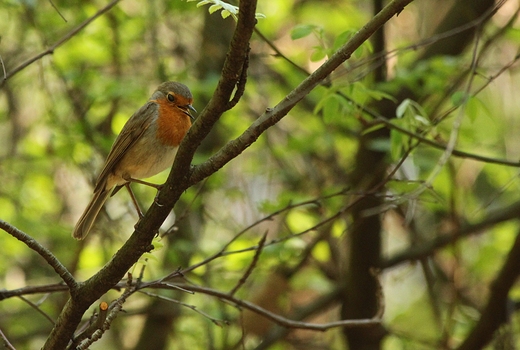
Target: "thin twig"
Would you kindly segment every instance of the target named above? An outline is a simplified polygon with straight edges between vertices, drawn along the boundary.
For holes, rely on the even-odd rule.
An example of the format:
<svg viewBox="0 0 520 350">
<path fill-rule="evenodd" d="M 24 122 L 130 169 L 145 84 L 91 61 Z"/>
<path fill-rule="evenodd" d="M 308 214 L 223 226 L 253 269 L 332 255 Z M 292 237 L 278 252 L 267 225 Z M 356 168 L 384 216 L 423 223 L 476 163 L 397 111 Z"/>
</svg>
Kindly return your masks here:
<svg viewBox="0 0 520 350">
<path fill-rule="evenodd" d="M 251 302 L 237 298 L 227 293 L 205 287 L 185 284 L 179 284 L 178 286 L 191 291 L 213 296 L 232 303 L 239 307 L 248 309 L 274 322 L 279 325 L 287 328 L 304 329 L 319 331 L 325 331 L 332 328 L 341 327 L 357 327 L 372 326 L 381 323 L 381 319 L 377 316 L 367 319 L 343 320 L 320 324 L 299 321 L 288 319 L 280 315 L 271 312 Z M 147 285 L 153 288 L 163 288 L 167 287 L 162 282 Z"/>
<path fill-rule="evenodd" d="M 75 279 L 61 262 L 47 249 L 30 236 L 15 227 L 4 221 L 0 219 L 0 228 L 25 244 L 30 248 L 36 252 L 47 261 L 47 263 L 51 266 L 67 285 L 72 293 L 77 289 L 78 285 Z"/>
<path fill-rule="evenodd" d="M 185 274 L 218 258 L 229 255 L 257 250 L 260 247 L 257 245 L 233 251 L 225 251 L 229 246 L 242 235 L 249 230 L 262 222 L 270 220 L 274 217 L 286 211 L 306 205 L 315 204 L 322 200 L 332 198 L 339 195 L 343 195 L 347 194 L 346 189 L 343 189 L 337 192 L 311 200 L 305 201 L 295 204 L 290 204 L 283 208 L 270 214 L 263 218 L 258 220 L 235 235 L 227 244 L 222 247 L 220 251 L 198 263 L 182 270 L 180 274 Z M 377 184 L 366 192 L 359 194 L 357 198 L 334 214 L 330 216 L 311 227 L 295 234 L 289 235 L 272 240 L 268 243 L 264 243 L 264 247 L 280 243 L 306 234 L 316 230 L 324 225 L 333 221 L 348 211 L 364 197 L 368 195 L 376 194 L 378 190 L 382 188 L 395 174 L 402 165 L 413 149 L 416 145 L 407 150 L 400 160 L 381 182 Z M 160 279 L 163 281 L 170 279 L 180 272 L 176 271 Z"/>
<path fill-rule="evenodd" d="M 239 232 L 216 253 L 200 262 L 180 271 L 177 271 L 164 277 L 162 280 L 167 280 L 174 277 L 179 274 L 185 274 L 220 257 L 232 254 L 245 252 L 258 249 L 257 245 L 253 246 L 253 247 L 226 253 L 226 249 L 235 241 L 244 234 L 256 226 L 266 221 L 269 221 L 284 212 L 300 207 L 319 203 L 322 200 L 345 194 L 347 190 L 343 189 L 332 194 L 294 204 L 290 204 L 256 221 Z"/>
<path fill-rule="evenodd" d="M 62 14 L 56 6 L 52 0 L 49 0 L 49 1 L 51 5 L 56 11 L 65 22 L 69 22 L 67 20 Z"/>
<path fill-rule="evenodd" d="M 3 60 L 1 54 L 0 57 L 0 64 L 1 64 L 4 77 L 3 80 L 6 80 L 7 78 L 7 74 L 4 61 Z"/>
<path fill-rule="evenodd" d="M 480 27 L 475 36 L 475 43 L 472 55 L 471 70 L 470 78 L 467 84 L 464 97 L 464 101 L 458 115 L 453 122 L 449 139 L 443 154 L 423 185 L 414 192 L 419 193 L 430 186 L 449 160 L 455 149 L 459 134 L 459 131 L 462 125 L 462 121 L 465 115 L 464 113 L 467 102 L 469 100 L 471 88 L 473 85 L 474 78 L 478 60 L 478 47 L 482 32 L 481 33 L 482 28 Z"/>
<path fill-rule="evenodd" d="M 423 244 L 419 244 L 402 250 L 391 257 L 382 260 L 379 266 L 383 269 L 389 268 L 405 262 L 414 261 L 432 255 L 435 251 L 466 237 L 472 235 L 480 233 L 493 226 L 513 219 L 518 219 L 520 216 L 520 202 L 517 202 L 506 208 L 502 208 L 490 214 L 479 222 L 471 225 L 465 225 L 459 228 L 450 231 L 445 234 L 438 236 Z"/>
<path fill-rule="evenodd" d="M 187 290 L 176 285 L 168 282 L 161 282 L 164 283 L 164 284 L 169 286 L 173 289 L 175 289 L 185 293 L 191 294 L 195 294 L 195 293 L 189 290 Z"/>
<path fill-rule="evenodd" d="M 66 285 L 62 283 L 57 284 L 52 284 L 37 286 L 29 286 L 17 289 L 11 290 L 0 290 L 0 301 L 16 296 L 27 295 L 43 293 L 64 292 L 69 291 L 70 288 Z"/>
<path fill-rule="evenodd" d="M 266 240 L 267 235 L 267 231 L 266 231 L 261 238 L 258 244 L 258 248 L 256 249 L 255 254 L 248 268 L 244 274 L 240 279 L 236 285 L 229 293 L 230 295 L 234 295 L 238 290 L 241 286 L 243 286 L 247 279 L 251 274 L 256 266 L 260 256 Z"/>
<path fill-rule="evenodd" d="M 97 321 L 94 325 L 94 330 L 91 334 L 88 339 L 84 340 L 76 349 L 79 350 L 83 350 L 88 349 L 90 345 L 101 338 L 105 332 L 109 329 L 112 322 L 115 319 L 122 309 L 124 304 L 129 296 L 136 292 L 139 287 L 140 283 L 140 279 L 144 270 L 145 266 L 143 266 L 141 272 L 140 276 L 136 282 L 137 283 L 133 283 L 132 275 L 129 272 L 125 290 L 119 298 L 112 302 L 108 309 L 109 311 L 108 315 L 105 314 L 101 317 L 101 310 L 98 318 L 102 317 L 104 322 L 101 323 Z"/>
<path fill-rule="evenodd" d="M 11 71 L 4 75 L 4 79 L 0 83 L 0 89 L 5 84 L 7 80 L 27 67 L 33 63 L 39 60 L 43 57 L 47 55 L 52 54 L 55 50 L 73 37 L 79 32 L 96 19 L 108 11 L 117 4 L 121 0 L 114 0 L 108 4 L 91 17 L 86 20 L 74 29 L 68 33 L 60 39 L 54 44 L 44 51 L 22 63 Z"/>
<path fill-rule="evenodd" d="M 0 328 L 0 337 L 3 339 L 4 343 L 5 346 L 7 350 L 16 350 L 15 348 L 9 341 L 5 335 Z"/>
<path fill-rule="evenodd" d="M 153 293 L 140 290 L 139 293 L 140 293 L 162 300 L 177 304 L 186 307 L 210 320 L 211 322 L 220 327 L 224 324 L 228 325 L 230 323 L 226 320 L 220 320 L 215 318 L 204 312 L 199 310 L 195 305 L 191 305 L 178 300 L 160 295 Z M 178 287 L 178 288 L 185 289 L 185 288 Z"/>
<path fill-rule="evenodd" d="M 281 52 L 281 50 L 265 36 L 263 34 L 259 29 L 255 27 L 254 31 L 276 54 L 276 56 L 282 57 L 283 59 L 284 60 L 290 64 L 295 68 L 307 76 L 311 74 L 305 69 L 293 61 L 291 59 Z"/>
<path fill-rule="evenodd" d="M 364 113 L 368 114 L 375 118 L 378 121 L 390 128 L 398 131 L 410 137 L 412 137 L 420 141 L 423 143 L 439 150 L 445 151 L 447 149 L 447 145 L 441 144 L 418 134 L 401 127 L 393 123 L 389 120 L 382 116 L 368 109 L 364 109 Z M 520 167 L 520 161 L 511 161 L 503 159 L 497 158 L 488 157 L 455 149 L 453 149 L 451 153 L 454 156 L 461 158 L 465 158 L 487 163 L 515 167 Z"/>
<path fill-rule="evenodd" d="M 247 80 L 247 73 L 249 65 L 249 59 L 250 47 L 248 46 L 247 52 L 246 52 L 242 68 L 240 75 L 236 84 L 236 90 L 234 95 L 232 99 L 228 103 L 226 107 L 226 111 L 232 109 L 239 101 L 243 95 L 245 88 Z"/>
<path fill-rule="evenodd" d="M 203 181 L 202 182 L 198 189 L 197 189 L 195 194 L 191 200 L 187 205 L 183 213 L 178 216 L 175 216 L 175 221 L 166 231 L 159 235 L 162 237 L 167 236 L 174 233 L 177 229 L 177 225 L 183 220 L 184 220 L 188 217 L 192 207 L 193 207 L 195 202 L 199 197 L 204 189 L 206 184 L 208 180 L 208 178 Z"/>
<path fill-rule="evenodd" d="M 19 298 L 29 305 L 39 313 L 53 325 L 55 325 L 55 323 L 53 319 L 46 313 L 36 304 L 32 302 L 26 298 L 20 295 L 20 296 L 17 297 Z"/>
<path fill-rule="evenodd" d="M 443 33 L 432 36 L 412 45 L 388 51 L 380 52 L 349 67 L 347 71 L 337 76 L 351 72 L 356 69 L 363 67 L 367 64 L 385 57 L 390 58 L 396 56 L 404 51 L 415 50 L 421 47 L 426 46 L 482 24 L 490 15 L 503 5 L 503 0 L 492 9 L 481 16 L 477 19 L 466 24 Z M 354 106 L 383 124 L 389 128 L 396 130 L 408 136 L 419 140 L 423 143 L 443 151 L 447 150 L 447 145 L 441 144 L 399 126 L 393 123 L 389 120 L 364 106 L 357 103 L 339 91 L 337 93 L 351 102 Z M 487 163 L 504 165 L 514 167 L 520 167 L 520 161 L 510 161 L 502 159 L 482 156 L 477 154 L 462 151 L 454 148 L 450 154 L 457 157 L 471 159 Z M 300 66 L 282 53 L 280 49 L 275 45 L 255 27 L 255 33 L 280 57 L 301 72 L 307 76 L 311 75 L 307 70 Z M 478 89 L 474 95 L 481 91 L 502 73 L 513 65 L 520 57 L 520 53 L 515 59 L 493 76 L 482 87 Z M 326 87 L 330 87 L 330 83 L 324 82 L 322 85 Z M 445 113 L 447 114 L 459 107 L 454 107 Z"/>
</svg>

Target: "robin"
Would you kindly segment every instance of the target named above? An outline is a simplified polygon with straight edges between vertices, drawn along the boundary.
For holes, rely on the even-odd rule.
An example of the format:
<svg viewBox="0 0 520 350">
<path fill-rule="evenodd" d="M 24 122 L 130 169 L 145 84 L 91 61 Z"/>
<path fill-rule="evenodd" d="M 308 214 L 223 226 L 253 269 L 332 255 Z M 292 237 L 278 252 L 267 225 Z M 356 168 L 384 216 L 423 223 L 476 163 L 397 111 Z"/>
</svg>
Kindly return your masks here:
<svg viewBox="0 0 520 350">
<path fill-rule="evenodd" d="M 85 238 L 89 232 L 100 210 L 112 191 L 112 195 L 123 186 L 127 187 L 140 217 L 142 215 L 129 185 L 130 182 L 137 182 L 159 188 L 161 186 L 138 180 L 158 174 L 172 165 L 179 145 L 190 128 L 193 117 L 190 111 L 197 112 L 192 105 L 193 98 L 189 88 L 180 83 L 171 81 L 160 84 L 147 103 L 134 113 L 124 126 L 112 147 L 95 185 L 93 197 L 75 227 L 72 236 L 80 240 Z"/>
</svg>

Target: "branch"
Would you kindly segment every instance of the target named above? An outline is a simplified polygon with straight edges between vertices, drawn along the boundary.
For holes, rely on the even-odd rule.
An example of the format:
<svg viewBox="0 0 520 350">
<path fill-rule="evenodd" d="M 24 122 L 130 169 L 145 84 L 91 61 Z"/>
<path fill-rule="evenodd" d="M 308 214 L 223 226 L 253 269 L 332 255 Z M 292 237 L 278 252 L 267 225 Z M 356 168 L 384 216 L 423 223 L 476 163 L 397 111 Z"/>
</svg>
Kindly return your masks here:
<svg viewBox="0 0 520 350">
<path fill-rule="evenodd" d="M 379 28 L 394 16 L 400 12 L 403 8 L 414 0 L 394 0 L 375 16 L 362 28 L 343 46 L 336 52 L 321 66 L 301 83 L 273 108 L 269 108 L 241 135 L 236 139 L 229 142 L 207 161 L 197 166 L 195 166 L 189 179 L 190 186 L 209 176 L 221 168 L 255 142 L 262 133 L 285 117 L 292 108 L 333 72 L 337 68 L 350 57 L 352 53 L 374 33 Z M 194 126 L 198 125 L 197 121 Z M 186 138 L 189 138 L 189 133 Z"/>
<path fill-rule="evenodd" d="M 34 303 L 22 296 L 17 297 L 20 298 L 22 300 L 34 309 L 39 313 L 53 325 L 55 324 L 53 319 L 36 304 Z"/>
<path fill-rule="evenodd" d="M 74 342 L 80 344 L 74 348 L 80 350 L 87 349 L 96 341 L 100 339 L 103 335 L 110 327 L 111 323 L 115 319 L 122 309 L 124 304 L 129 296 L 135 293 L 141 282 L 142 274 L 144 270 L 144 265 L 140 276 L 134 284 L 131 273 L 128 273 L 128 279 L 126 282 L 126 287 L 121 296 L 114 301 L 113 301 L 109 307 L 105 302 L 100 303 L 99 312 L 96 322 L 93 324 L 91 329 L 87 328 Z M 88 335 L 86 340 L 81 339 L 83 334 Z"/>
<path fill-rule="evenodd" d="M 442 151 L 447 150 L 447 145 L 442 144 L 418 134 L 408 130 L 393 123 L 391 121 L 375 112 L 365 107 L 363 108 L 363 112 L 371 116 L 389 128 L 399 131 L 401 133 L 418 140 L 422 143 Z M 515 167 L 520 167 L 520 161 L 513 161 L 497 158 L 488 157 L 455 149 L 450 153 L 454 156 L 461 158 L 465 158 L 487 163 Z"/>
<path fill-rule="evenodd" d="M 289 328 L 314 330 L 315 331 L 325 331 L 332 328 L 341 327 L 361 327 L 370 326 L 381 323 L 381 319 L 379 318 L 379 314 L 369 319 L 343 320 L 320 324 L 292 320 L 271 312 L 257 305 L 245 300 L 239 299 L 227 293 L 205 287 L 185 284 L 178 284 L 177 286 L 187 290 L 217 297 L 219 299 L 228 301 L 239 307 L 243 307 L 263 316 L 281 326 Z M 172 287 L 161 282 L 157 283 L 152 282 L 143 286 L 151 288 L 164 288 L 168 289 Z M 331 292 L 331 294 L 335 295 L 339 293 L 339 289 Z"/>
<path fill-rule="evenodd" d="M 305 306 L 296 310 L 293 314 L 293 319 L 303 319 L 311 316 L 317 313 L 321 313 L 328 308 L 334 303 L 337 302 L 338 297 L 344 292 L 344 286 L 338 285 L 337 284 L 336 289 L 320 297 L 316 298 L 311 302 Z M 254 350 L 266 350 L 271 348 L 271 346 L 279 340 L 285 337 L 289 332 L 288 328 L 273 327 L 263 338 L 261 343 Z M 379 306 L 377 313 L 373 318 L 375 319 L 383 317 L 385 307 L 383 290 L 379 276 L 379 272 L 375 269 L 371 269 L 370 272 L 376 280 L 377 284 L 377 295 Z"/>
<path fill-rule="evenodd" d="M 34 294 L 44 293 L 63 292 L 69 291 L 69 287 L 62 283 L 58 284 L 52 284 L 37 286 L 30 286 L 12 290 L 0 290 L 0 301 L 13 297 Z"/>
<path fill-rule="evenodd" d="M 491 292 L 488 298 L 488 302 L 478 322 L 464 342 L 459 346 L 458 350 L 466 350 L 481 349 L 491 340 L 494 333 L 502 323 L 507 322 L 512 311 L 507 303 L 509 302 L 508 295 L 510 290 L 518 278 L 520 271 L 519 267 L 520 265 L 520 232 L 519 232 L 503 266 L 498 275 L 491 286 Z"/>
<path fill-rule="evenodd" d="M 75 279 L 61 262 L 47 249 L 30 236 L 15 227 L 4 221 L 0 219 L 0 228 L 25 244 L 45 259 L 48 263 L 62 279 L 67 285 L 72 294 L 76 289 L 77 289 L 78 285 Z"/>
<path fill-rule="evenodd" d="M 108 263 L 95 275 L 84 283 L 66 304 L 56 323 L 56 325 L 43 348 L 48 349 L 65 348 L 83 314 L 94 301 L 119 282 L 128 269 L 135 263 L 143 253 L 152 249 L 151 241 L 181 195 L 188 187 L 210 175 L 239 154 L 259 137 L 261 133 L 281 119 L 304 97 L 336 68 L 351 56 L 354 50 L 370 37 L 379 27 L 404 8 L 411 0 L 394 0 L 361 30 L 341 49 L 274 108 L 265 113 L 237 140 L 229 142 L 221 151 L 200 166 L 190 169 L 190 165 L 197 148 L 229 105 L 235 88 L 240 88 L 240 77 L 247 58 L 249 43 L 255 23 L 256 0 L 242 0 L 240 4 L 238 20 L 218 85 L 212 99 L 196 121 L 181 144 L 171 171 L 167 181 L 143 219 L 136 226 L 134 233 Z M 352 323 L 358 325 L 360 321 L 347 321 L 336 325 L 343 326 Z M 370 325 L 376 321 L 368 321 Z"/>
<path fill-rule="evenodd" d="M 65 22 L 69 22 L 66 19 L 56 6 L 52 0 L 49 0 L 49 1 L 51 5 L 56 11 L 59 15 L 64 21 Z"/>
<path fill-rule="evenodd" d="M 5 348 L 9 350 L 17 350 L 14 347 L 9 341 L 2 331 L 0 329 L 0 336 L 3 340 Z"/>
<path fill-rule="evenodd" d="M 257 249 L 253 258 L 245 273 L 234 287 L 229 293 L 232 297 L 236 293 L 241 286 L 245 283 L 247 279 L 251 274 L 256 266 L 265 243 L 267 235 L 266 231 L 263 236 L 261 238 L 258 244 L 258 249 Z"/>
<path fill-rule="evenodd" d="M 430 256 L 437 250 L 468 236 L 479 233 L 490 227 L 508 220 L 516 219 L 520 217 L 520 201 L 510 206 L 488 215 L 489 216 L 478 223 L 464 226 L 458 230 L 453 230 L 446 234 L 439 236 L 432 240 L 423 244 L 411 247 L 393 256 L 393 257 L 382 260 L 380 266 L 383 269 L 395 266 L 404 262 L 418 260 Z"/>
<path fill-rule="evenodd" d="M 183 269 L 180 271 L 175 271 L 161 279 L 161 281 L 167 280 L 176 277 L 180 274 L 182 275 L 187 273 L 220 257 L 232 254 L 255 250 L 259 249 L 257 245 L 237 251 L 225 251 L 231 244 L 248 231 L 260 224 L 267 221 L 273 220 L 273 218 L 287 211 L 303 206 L 320 203 L 319 201 L 335 197 L 336 196 L 346 194 L 346 190 L 342 188 L 342 190 L 329 195 L 323 196 L 309 200 L 304 201 L 294 204 L 290 203 L 286 206 L 276 211 L 269 214 L 246 227 L 239 232 L 231 239 L 216 253 L 198 263 Z"/>
<path fill-rule="evenodd" d="M 421 47 L 430 45 L 447 38 L 457 35 L 470 29 L 479 26 L 503 5 L 503 0 L 493 8 L 487 11 L 482 15 L 476 19 L 458 27 L 439 34 L 436 34 L 417 43 L 404 47 L 389 51 L 378 52 L 373 55 L 350 66 L 346 71 L 339 73 L 339 76 L 349 73 L 359 68 L 368 69 L 364 66 L 368 64 L 376 64 L 385 58 L 389 59 L 396 56 L 400 53 L 417 49 Z M 447 146 L 442 144 L 395 124 L 380 114 L 363 105 L 361 105 L 339 91 L 335 92 L 351 103 L 358 109 L 385 125 L 387 127 L 398 131 L 410 137 L 412 137 L 434 148 L 445 151 Z M 514 167 L 520 167 L 520 161 L 511 161 L 503 159 L 488 157 L 455 149 L 454 148 L 451 155 L 461 158 L 465 158 L 492 164 L 496 164 Z M 308 71 L 297 64 L 285 55 L 267 38 L 256 28 L 255 33 L 275 52 L 277 57 L 280 57 L 288 63 L 307 76 L 311 75 Z M 488 81 L 478 88 L 472 96 L 476 95 L 486 87 L 505 71 L 513 66 L 520 58 L 520 54 L 507 64 L 497 73 L 487 79 Z M 450 109 L 442 114 L 446 115 L 454 111 L 458 106 Z M 325 87 L 331 87 L 330 82 L 323 82 L 321 85 Z M 516 12 L 512 19 L 516 18 Z"/>
<path fill-rule="evenodd" d="M 284 207 L 256 221 L 239 232 L 216 253 L 201 261 L 180 271 L 175 271 L 161 279 L 160 282 L 176 277 L 180 274 L 183 275 L 218 258 L 229 255 L 251 251 L 255 251 L 259 249 L 259 245 L 257 245 L 232 251 L 225 251 L 231 244 L 246 232 L 261 223 L 270 220 L 284 212 L 300 207 L 313 204 L 318 206 L 321 201 L 343 195 L 357 195 L 357 198 L 353 199 L 352 202 L 342 208 L 337 213 L 327 217 L 313 226 L 295 234 L 289 235 L 274 239 L 267 243 L 262 243 L 262 246 L 268 246 L 280 243 L 296 237 L 304 235 L 312 231 L 316 231 L 321 227 L 331 222 L 347 212 L 365 196 L 376 194 L 378 190 L 384 186 L 395 174 L 402 165 L 412 150 L 414 148 L 410 148 L 405 153 L 401 159 L 387 175 L 383 180 L 364 193 L 348 193 L 346 188 L 328 195 L 323 196 L 293 204 L 291 203 Z M 303 264 L 305 259 L 302 259 L 300 263 Z M 301 254 L 305 257 L 305 251 Z"/>
<path fill-rule="evenodd" d="M 117 4 L 121 0 L 114 0 L 111 2 L 91 17 L 86 20 L 77 27 L 68 33 L 55 43 L 46 50 L 22 63 L 18 66 L 12 70 L 5 74 L 3 79 L 0 83 L 0 87 L 1 89 L 7 80 L 27 67 L 38 60 L 47 55 L 51 54 L 59 47 L 69 40 L 88 25 L 96 19 L 108 11 Z"/>
<path fill-rule="evenodd" d="M 221 319 L 217 319 L 204 312 L 199 310 L 197 306 L 185 303 L 179 300 L 148 292 L 144 291 L 138 291 L 141 293 L 148 296 L 156 298 L 160 300 L 166 301 L 168 302 L 177 304 L 187 308 L 193 311 L 206 318 L 216 325 L 220 327 L 224 324 L 229 325 L 228 321 Z M 169 285 L 177 289 L 175 285 Z"/>
<path fill-rule="evenodd" d="M 73 294 L 63 309 L 56 323 L 43 348 L 44 350 L 59 349 L 66 347 L 82 316 L 92 303 L 117 284 L 131 267 L 144 253 L 153 249 L 152 241 L 160 227 L 183 192 L 188 188 L 187 175 L 190 171 L 190 166 L 195 150 L 225 110 L 237 85 L 247 57 L 249 43 L 255 22 L 256 0 L 241 0 L 237 25 L 216 91 L 205 110 L 201 114 L 182 143 L 167 181 L 154 202 L 143 218 L 135 225 L 135 231 L 108 263 L 97 273 L 81 285 L 77 292 Z"/>
</svg>

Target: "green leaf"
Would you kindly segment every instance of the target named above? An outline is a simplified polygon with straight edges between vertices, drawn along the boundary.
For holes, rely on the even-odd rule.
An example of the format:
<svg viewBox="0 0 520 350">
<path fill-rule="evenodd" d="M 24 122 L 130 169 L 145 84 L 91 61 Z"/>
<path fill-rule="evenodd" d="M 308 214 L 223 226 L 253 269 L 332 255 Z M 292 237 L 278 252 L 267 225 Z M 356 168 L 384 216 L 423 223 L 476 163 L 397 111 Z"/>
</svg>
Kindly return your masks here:
<svg viewBox="0 0 520 350">
<path fill-rule="evenodd" d="M 227 10 L 222 10 L 221 13 L 222 18 L 224 19 L 230 16 L 232 14 Z"/>
<path fill-rule="evenodd" d="M 414 119 L 421 124 L 425 126 L 430 126 L 431 124 L 430 120 L 429 120 L 424 117 L 420 115 L 414 115 Z"/>
<path fill-rule="evenodd" d="M 365 129 L 362 131 L 362 135 L 364 135 L 378 130 L 385 127 L 385 124 L 381 123 L 378 123 L 374 125 Z"/>
<path fill-rule="evenodd" d="M 154 247 L 155 252 L 157 250 L 163 249 L 162 248 L 164 247 L 164 243 L 162 243 L 162 241 L 158 239 L 154 239 L 152 242 L 152 244 Z"/>
<path fill-rule="evenodd" d="M 325 122 L 329 123 L 333 121 L 337 118 L 340 113 L 340 104 L 338 100 L 338 96 L 335 94 L 331 94 L 333 95 L 330 95 L 323 107 L 323 115 Z"/>
<path fill-rule="evenodd" d="M 411 101 L 410 99 L 406 99 L 402 102 L 400 103 L 396 110 L 396 117 L 398 118 L 402 118 L 404 115 L 407 109 L 409 108 Z"/>
<path fill-rule="evenodd" d="M 472 122 L 474 122 L 476 118 L 480 115 L 490 116 L 491 114 L 489 109 L 486 104 L 482 102 L 482 100 L 475 96 L 471 96 L 467 102 L 466 109 L 466 114 Z"/>
<path fill-rule="evenodd" d="M 348 31 L 343 32 L 336 37 L 334 41 L 333 48 L 334 51 L 336 51 L 342 46 L 352 37 L 355 32 L 356 31 L 350 30 L 346 30 Z"/>
<path fill-rule="evenodd" d="M 313 48 L 315 49 L 314 50 L 311 55 L 310 59 L 312 62 L 316 62 L 319 61 L 323 59 L 327 56 L 326 52 L 322 47 L 318 46 L 317 46 Z"/>
<path fill-rule="evenodd" d="M 213 4 L 215 5 L 210 6 L 208 10 L 210 14 L 212 14 L 222 8 L 222 6 L 217 4 Z"/>
<path fill-rule="evenodd" d="M 316 26 L 315 25 L 301 24 L 303 25 L 298 25 L 291 30 L 291 38 L 292 40 L 296 40 L 307 36 L 313 32 L 316 28 Z"/>
<path fill-rule="evenodd" d="M 458 107 L 462 105 L 465 101 L 466 97 L 466 93 L 462 91 L 457 91 L 451 95 L 450 99 L 452 103 L 455 107 Z"/>
<path fill-rule="evenodd" d="M 159 261 L 157 257 L 152 253 L 147 252 L 142 255 L 140 261 L 141 262 L 146 259 L 146 260 L 155 261 L 155 262 Z"/>
<path fill-rule="evenodd" d="M 201 1 L 195 6 L 200 7 L 201 7 L 208 4 L 211 4 L 212 2 L 208 0 L 204 0 L 202 1 Z"/>
<path fill-rule="evenodd" d="M 379 101 L 380 100 L 381 100 L 384 98 L 392 101 L 396 101 L 396 98 L 389 94 L 383 91 L 379 90 L 370 89 L 366 89 L 366 93 L 372 98 Z"/>
<path fill-rule="evenodd" d="M 384 152 L 388 152 L 391 146 L 388 138 L 384 137 L 385 138 L 381 137 L 382 138 L 376 138 L 370 141 L 367 146 L 370 149 L 374 151 Z"/>
</svg>

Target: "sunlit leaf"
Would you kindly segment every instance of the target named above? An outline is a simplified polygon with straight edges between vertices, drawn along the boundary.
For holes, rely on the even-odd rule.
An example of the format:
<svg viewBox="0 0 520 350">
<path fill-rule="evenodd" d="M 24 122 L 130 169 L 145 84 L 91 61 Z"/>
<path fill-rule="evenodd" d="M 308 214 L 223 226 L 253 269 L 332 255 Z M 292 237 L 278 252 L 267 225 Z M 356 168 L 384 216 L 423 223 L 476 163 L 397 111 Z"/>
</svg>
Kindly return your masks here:
<svg viewBox="0 0 520 350">
<path fill-rule="evenodd" d="M 223 7 L 219 4 L 215 4 L 215 5 L 210 6 L 208 10 L 210 14 L 211 14 L 217 11 Z"/>
<path fill-rule="evenodd" d="M 222 18 L 224 18 L 224 19 L 230 16 L 232 14 L 227 10 L 222 10 L 221 13 Z"/>
</svg>

